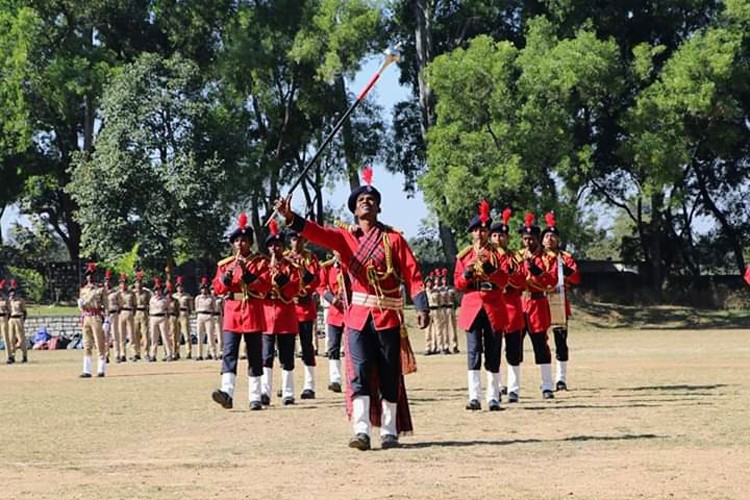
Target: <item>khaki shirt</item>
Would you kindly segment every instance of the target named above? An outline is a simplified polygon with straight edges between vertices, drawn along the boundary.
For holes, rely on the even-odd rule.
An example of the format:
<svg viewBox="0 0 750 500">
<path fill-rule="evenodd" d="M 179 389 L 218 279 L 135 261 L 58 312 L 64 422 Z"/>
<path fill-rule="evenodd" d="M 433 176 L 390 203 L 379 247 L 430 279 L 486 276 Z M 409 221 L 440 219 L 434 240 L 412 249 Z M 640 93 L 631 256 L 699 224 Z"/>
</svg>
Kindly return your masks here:
<svg viewBox="0 0 750 500">
<path fill-rule="evenodd" d="M 424 290 L 427 295 L 428 303 L 431 309 L 439 307 L 441 305 L 440 298 L 440 293 L 437 288 L 433 287 L 433 288 Z"/>
<path fill-rule="evenodd" d="M 107 295 L 107 313 L 118 313 L 122 306 L 120 297 L 120 293 L 117 289 L 113 291 L 110 291 Z"/>
<path fill-rule="evenodd" d="M 25 320 L 26 312 L 25 303 L 22 298 L 16 297 L 8 299 L 10 317 L 23 317 Z"/>
<path fill-rule="evenodd" d="M 9 301 L 7 297 L 3 295 L 0 295 L 0 318 L 3 318 L 9 315 L 10 311 L 10 306 Z"/>
<path fill-rule="evenodd" d="M 149 314 L 152 316 L 165 316 L 169 313 L 171 308 L 170 305 L 171 300 L 168 296 L 162 295 L 161 296 L 153 295 L 149 302 Z"/>
<path fill-rule="evenodd" d="M 136 308 L 142 310 L 148 311 L 151 298 L 151 292 L 142 288 L 139 292 L 134 291 L 135 300 Z"/>
<path fill-rule="evenodd" d="M 79 300 L 79 305 L 83 310 L 94 312 L 103 310 L 106 300 L 104 288 L 96 285 L 85 285 L 80 289 Z"/>
<path fill-rule="evenodd" d="M 447 308 L 453 308 L 454 304 L 455 294 L 453 288 L 447 286 L 445 287 L 440 287 L 441 305 Z"/>
<path fill-rule="evenodd" d="M 223 315 L 223 310 L 224 300 L 221 296 L 217 296 L 215 297 L 214 306 L 214 313 L 220 317 L 224 316 Z"/>
<path fill-rule="evenodd" d="M 209 294 L 205 295 L 201 294 L 196 296 L 194 300 L 194 310 L 198 313 L 205 313 L 212 314 L 215 309 L 215 300 L 213 296 Z"/>
<path fill-rule="evenodd" d="M 120 307 L 124 309 L 135 310 L 135 294 L 130 290 L 126 289 L 125 291 L 119 291 Z"/>
<path fill-rule="evenodd" d="M 179 312 L 181 316 L 189 316 L 193 309 L 193 299 L 191 295 L 183 292 L 184 293 L 178 293 L 174 296 L 177 302 Z"/>
</svg>

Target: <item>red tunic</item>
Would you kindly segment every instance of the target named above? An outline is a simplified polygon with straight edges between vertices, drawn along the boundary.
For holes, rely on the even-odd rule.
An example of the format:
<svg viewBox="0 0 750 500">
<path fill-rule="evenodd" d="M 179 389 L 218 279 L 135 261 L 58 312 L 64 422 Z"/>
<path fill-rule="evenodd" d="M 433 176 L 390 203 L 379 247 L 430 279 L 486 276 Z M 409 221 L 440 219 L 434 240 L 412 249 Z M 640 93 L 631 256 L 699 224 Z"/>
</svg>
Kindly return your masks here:
<svg viewBox="0 0 750 500">
<path fill-rule="evenodd" d="M 744 279 L 749 286 L 750 284 L 750 264 L 746 269 L 744 277 Z"/>
<path fill-rule="evenodd" d="M 505 332 L 515 332 L 522 331 L 525 326 L 525 321 L 522 301 L 521 297 L 522 293 L 525 288 L 526 278 L 524 273 L 522 264 L 514 254 L 507 252 L 508 258 L 512 264 L 512 272 L 509 273 L 509 280 L 505 290 L 504 296 L 508 318 L 508 325 Z"/>
<path fill-rule="evenodd" d="M 308 321 L 315 321 L 317 318 L 317 305 L 313 295 L 316 291 L 320 282 L 320 267 L 318 259 L 313 253 L 308 250 L 304 250 L 299 254 L 293 253 L 290 249 L 284 255 L 300 268 L 302 279 L 300 282 L 300 289 L 298 294 L 295 298 L 295 313 L 299 322 Z M 311 273 L 313 277 L 312 281 L 305 283 L 304 280 L 305 271 Z"/>
<path fill-rule="evenodd" d="M 265 315 L 266 328 L 263 333 L 274 334 L 297 334 L 299 330 L 294 301 L 299 291 L 301 279 L 301 274 L 299 268 L 286 258 L 282 258 L 277 264 L 275 269 L 269 269 L 269 274 L 272 285 L 263 302 L 263 308 Z M 290 280 L 282 286 L 277 285 L 274 276 L 284 275 Z"/>
<path fill-rule="evenodd" d="M 519 255 L 522 263 L 522 268 L 526 283 L 526 290 L 523 296 L 523 308 L 527 320 L 529 332 L 534 333 L 546 332 L 551 324 L 551 317 L 546 292 L 556 285 L 557 279 L 554 269 L 553 261 L 541 250 L 533 256 L 532 261 L 543 272 L 536 277 L 531 271 L 531 265 Z"/>
<path fill-rule="evenodd" d="M 219 262 L 213 284 L 216 295 L 228 294 L 224 304 L 223 330 L 235 333 L 259 333 L 264 331 L 266 327 L 262 299 L 270 289 L 270 279 L 267 258 L 260 254 L 251 254 L 244 267 L 234 265 L 235 257 L 228 257 Z M 249 284 L 246 284 L 243 279 L 243 274 L 246 270 L 257 278 Z M 226 286 L 222 280 L 222 276 L 231 270 L 231 283 Z"/>
<path fill-rule="evenodd" d="M 458 327 L 464 330 L 469 330 L 476 317 L 481 310 L 485 311 L 489 319 L 493 331 L 500 332 L 505 330 L 508 320 L 503 291 L 508 281 L 507 258 L 499 253 L 487 243 L 481 251 L 486 252 L 488 256 L 487 260 L 495 269 L 489 276 L 482 271 L 476 271 L 473 278 L 467 280 L 463 273 L 476 260 L 477 252 L 473 247 L 468 247 L 457 256 L 454 273 L 454 281 L 456 290 L 463 292 L 457 322 Z"/>
<path fill-rule="evenodd" d="M 402 300 L 400 288 L 402 281 L 412 299 L 424 291 L 420 269 L 408 244 L 400 233 L 386 226 L 383 232 L 384 237 L 381 243 L 386 254 L 390 254 L 390 262 L 385 259 L 367 262 L 368 275 L 376 276 L 375 281 L 365 280 L 358 276 L 352 276 L 351 291 L 353 298 L 345 314 L 345 322 L 347 327 L 360 331 L 364 330 L 368 317 L 372 316 L 376 330 L 390 329 L 400 326 L 401 320 L 398 308 L 382 307 L 375 305 L 361 305 L 354 303 L 358 294 L 371 297 L 380 296 L 389 302 Z M 344 229 L 323 227 L 312 221 L 303 219 L 304 227 L 301 231 L 301 235 L 313 243 L 339 252 L 343 263 L 349 263 L 366 236 L 360 227 L 353 232 Z"/>
<path fill-rule="evenodd" d="M 320 272 L 320 282 L 318 290 L 319 295 L 327 300 L 331 303 L 327 314 L 326 323 L 333 326 L 340 327 L 344 326 L 345 305 L 348 301 L 345 294 L 348 280 L 339 263 L 333 260 L 321 265 Z M 335 297 L 340 300 L 336 306 L 329 300 Z"/>
<path fill-rule="evenodd" d="M 562 263 L 574 271 L 568 276 L 563 278 L 564 280 L 564 285 L 566 289 L 565 300 L 566 317 L 569 318 L 571 315 L 571 310 L 569 298 L 567 291 L 572 286 L 580 284 L 581 280 L 577 264 L 571 254 L 564 252 L 560 252 Z M 547 249 L 547 255 L 552 262 L 557 284 L 559 275 L 558 264 L 558 254 Z M 552 289 L 549 293 L 555 293 L 556 289 Z"/>
</svg>

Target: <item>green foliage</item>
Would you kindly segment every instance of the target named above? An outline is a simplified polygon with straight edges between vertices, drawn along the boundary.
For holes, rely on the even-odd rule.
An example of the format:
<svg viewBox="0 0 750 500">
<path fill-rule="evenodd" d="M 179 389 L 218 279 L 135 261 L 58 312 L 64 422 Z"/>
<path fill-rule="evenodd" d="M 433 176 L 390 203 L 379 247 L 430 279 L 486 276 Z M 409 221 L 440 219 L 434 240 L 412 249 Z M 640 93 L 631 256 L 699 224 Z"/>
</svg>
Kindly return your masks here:
<svg viewBox="0 0 750 500">
<path fill-rule="evenodd" d="M 21 290 L 21 294 L 33 302 L 39 303 L 43 300 L 45 293 L 46 286 L 42 275 L 34 269 L 21 267 L 9 266 L 8 269 L 11 275 L 18 280 L 19 286 Z"/>
</svg>

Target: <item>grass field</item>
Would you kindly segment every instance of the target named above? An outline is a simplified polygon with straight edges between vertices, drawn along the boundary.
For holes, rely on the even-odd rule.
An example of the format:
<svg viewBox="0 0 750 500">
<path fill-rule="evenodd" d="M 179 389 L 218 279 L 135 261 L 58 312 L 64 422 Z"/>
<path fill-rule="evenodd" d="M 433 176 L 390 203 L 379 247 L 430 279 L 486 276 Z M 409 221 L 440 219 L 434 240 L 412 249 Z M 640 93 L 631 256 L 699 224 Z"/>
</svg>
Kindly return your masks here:
<svg viewBox="0 0 750 500">
<path fill-rule="evenodd" d="M 600 327 L 575 322 L 571 329 L 570 390 L 544 402 L 538 393 L 539 375 L 527 341 L 521 402 L 498 413 L 465 411 L 466 389 L 465 355 L 418 357 L 418 373 L 406 377 L 416 434 L 402 438 L 403 448 L 384 451 L 377 448 L 363 453 L 346 447 L 350 432 L 341 396 L 326 391 L 327 359 L 318 357 L 318 399 L 287 408 L 275 403 L 263 412 L 248 412 L 246 378 L 239 379 L 234 410 L 226 411 L 210 401 L 210 391 L 219 383 L 219 362 L 191 362 L 112 365 L 106 379 L 79 380 L 81 351 L 32 352 L 29 365 L 0 366 L 0 420 L 3 424 L 0 498 L 156 498 L 552 498 L 749 498 L 750 472 L 750 330 L 713 327 L 704 329 Z M 411 337 L 416 352 L 421 352 L 423 335 L 413 328 Z M 297 373 L 298 390 L 303 374 Z"/>
</svg>

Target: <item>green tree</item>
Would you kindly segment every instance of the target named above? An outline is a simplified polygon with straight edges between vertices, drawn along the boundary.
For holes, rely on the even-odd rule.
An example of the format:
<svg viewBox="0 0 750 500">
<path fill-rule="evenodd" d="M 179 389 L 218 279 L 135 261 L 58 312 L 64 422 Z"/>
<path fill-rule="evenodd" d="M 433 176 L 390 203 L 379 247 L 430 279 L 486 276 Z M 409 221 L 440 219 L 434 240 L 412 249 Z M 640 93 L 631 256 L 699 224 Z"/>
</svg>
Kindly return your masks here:
<svg viewBox="0 0 750 500">
<path fill-rule="evenodd" d="M 221 132 L 214 129 L 212 115 L 216 114 L 210 90 L 204 84 L 197 65 L 177 55 L 165 60 L 157 54 L 144 54 L 121 71 L 108 86 L 102 102 L 102 119 L 105 125 L 97 140 L 97 149 L 90 160 L 80 156 L 69 189 L 81 209 L 76 214 L 84 229 L 82 242 L 84 253 L 112 265 L 139 242 L 142 259 L 171 257 L 180 260 L 194 256 L 214 257 L 228 213 L 222 194 L 227 181 L 220 157 L 212 140 L 213 135 Z"/>
</svg>

